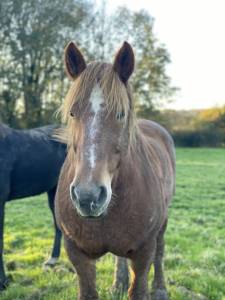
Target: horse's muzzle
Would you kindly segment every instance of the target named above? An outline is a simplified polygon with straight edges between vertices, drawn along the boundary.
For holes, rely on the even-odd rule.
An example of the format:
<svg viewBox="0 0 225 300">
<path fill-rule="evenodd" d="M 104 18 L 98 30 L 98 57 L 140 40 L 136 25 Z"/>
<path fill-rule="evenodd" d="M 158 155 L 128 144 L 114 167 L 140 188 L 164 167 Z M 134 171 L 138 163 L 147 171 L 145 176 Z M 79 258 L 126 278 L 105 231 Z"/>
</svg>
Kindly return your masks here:
<svg viewBox="0 0 225 300">
<path fill-rule="evenodd" d="M 105 186 L 101 185 L 92 184 L 86 185 L 82 185 L 80 184 L 76 186 L 72 184 L 71 183 L 70 189 L 70 193 L 71 199 L 76 209 L 80 216 L 88 218 L 89 217 L 99 217 L 103 214 L 105 209 L 104 208 L 106 203 L 107 197 L 107 190 Z"/>
</svg>

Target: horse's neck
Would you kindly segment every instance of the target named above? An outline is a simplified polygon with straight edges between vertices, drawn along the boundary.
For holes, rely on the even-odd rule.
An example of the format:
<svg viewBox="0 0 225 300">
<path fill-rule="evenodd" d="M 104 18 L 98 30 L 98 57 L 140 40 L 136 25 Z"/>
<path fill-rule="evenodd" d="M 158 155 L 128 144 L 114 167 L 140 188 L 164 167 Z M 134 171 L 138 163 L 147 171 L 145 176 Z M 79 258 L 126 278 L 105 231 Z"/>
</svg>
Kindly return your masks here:
<svg viewBox="0 0 225 300">
<path fill-rule="evenodd" d="M 126 155 L 122 158 L 120 167 L 117 174 L 115 181 L 115 187 L 121 184 L 126 190 L 126 186 L 130 186 L 130 184 L 137 182 L 137 178 L 139 178 L 144 174 L 147 176 L 151 176 L 153 169 L 154 161 L 152 161 L 153 156 L 155 156 L 155 149 L 151 145 L 143 134 L 141 132 L 137 133 L 135 141 L 133 145 L 130 145 L 130 148 Z M 125 183 L 129 183 L 128 185 Z"/>
</svg>

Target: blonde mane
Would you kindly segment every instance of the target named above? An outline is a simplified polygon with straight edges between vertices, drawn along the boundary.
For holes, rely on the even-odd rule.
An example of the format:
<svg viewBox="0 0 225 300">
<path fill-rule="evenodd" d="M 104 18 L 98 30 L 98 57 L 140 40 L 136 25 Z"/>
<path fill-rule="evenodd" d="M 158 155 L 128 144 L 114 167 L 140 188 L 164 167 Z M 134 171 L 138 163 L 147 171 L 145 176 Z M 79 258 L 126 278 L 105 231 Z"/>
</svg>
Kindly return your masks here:
<svg viewBox="0 0 225 300">
<path fill-rule="evenodd" d="M 135 138 L 136 120 L 135 116 L 133 99 L 130 87 L 128 83 L 126 86 L 122 83 L 117 74 L 113 69 L 112 65 L 104 63 L 92 62 L 86 68 L 72 84 L 60 109 L 62 121 L 66 125 L 65 129 L 61 130 L 57 133 L 57 137 L 68 145 L 69 154 L 75 151 L 70 151 L 76 144 L 78 131 L 77 120 L 71 117 L 70 113 L 73 105 L 77 103 L 81 111 L 83 102 L 84 102 L 86 96 L 91 94 L 93 87 L 97 84 L 99 85 L 104 95 L 106 107 L 108 113 L 112 112 L 119 113 L 123 111 L 128 121 L 128 128 L 130 135 L 130 146 L 134 143 Z"/>
</svg>

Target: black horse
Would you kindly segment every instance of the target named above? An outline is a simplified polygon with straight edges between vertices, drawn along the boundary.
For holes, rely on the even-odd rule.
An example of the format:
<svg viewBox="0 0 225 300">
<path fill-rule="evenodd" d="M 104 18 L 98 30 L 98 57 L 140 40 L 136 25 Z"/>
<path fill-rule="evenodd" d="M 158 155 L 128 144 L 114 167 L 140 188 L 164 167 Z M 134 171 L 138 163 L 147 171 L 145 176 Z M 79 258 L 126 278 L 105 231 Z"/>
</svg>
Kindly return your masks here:
<svg viewBox="0 0 225 300">
<path fill-rule="evenodd" d="M 52 135 L 57 126 L 51 125 L 29 130 L 18 130 L 12 129 L 0 123 L 0 291 L 7 286 L 8 282 L 4 269 L 3 258 L 3 240 L 4 218 L 4 213 L 5 203 L 12 200 L 40 194 L 44 192 L 48 192 L 48 203 L 53 215 L 55 230 L 55 237 L 51 257 L 47 263 L 54 264 L 59 256 L 60 252 L 61 233 L 56 224 L 54 212 L 54 200 L 59 173 L 66 155 L 66 146 L 52 139 Z"/>
</svg>

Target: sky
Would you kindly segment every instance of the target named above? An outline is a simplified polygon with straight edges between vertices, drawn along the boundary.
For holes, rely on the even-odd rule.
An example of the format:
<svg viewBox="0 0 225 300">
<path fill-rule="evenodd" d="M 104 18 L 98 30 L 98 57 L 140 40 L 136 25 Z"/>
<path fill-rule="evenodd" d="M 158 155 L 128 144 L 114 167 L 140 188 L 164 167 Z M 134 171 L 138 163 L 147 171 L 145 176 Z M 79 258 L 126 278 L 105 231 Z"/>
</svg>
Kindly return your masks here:
<svg viewBox="0 0 225 300">
<path fill-rule="evenodd" d="M 175 100 L 172 104 L 169 104 L 165 107 L 176 109 L 198 109 L 209 108 L 215 106 L 225 105 L 225 0 L 137 0 L 108 0 L 108 8 L 111 13 L 117 6 L 124 5 L 133 10 L 146 9 L 155 19 L 155 26 L 154 31 L 158 39 L 165 44 L 171 56 L 172 63 L 168 66 L 167 73 L 171 76 L 173 85 L 180 87 L 180 92 L 176 95 Z"/>
</svg>

